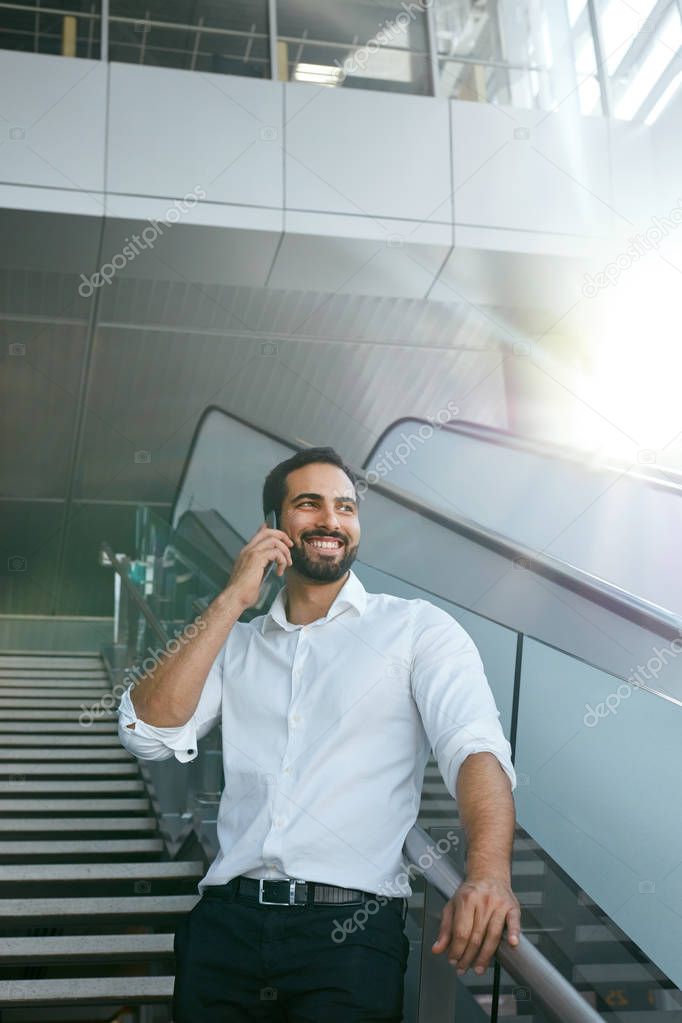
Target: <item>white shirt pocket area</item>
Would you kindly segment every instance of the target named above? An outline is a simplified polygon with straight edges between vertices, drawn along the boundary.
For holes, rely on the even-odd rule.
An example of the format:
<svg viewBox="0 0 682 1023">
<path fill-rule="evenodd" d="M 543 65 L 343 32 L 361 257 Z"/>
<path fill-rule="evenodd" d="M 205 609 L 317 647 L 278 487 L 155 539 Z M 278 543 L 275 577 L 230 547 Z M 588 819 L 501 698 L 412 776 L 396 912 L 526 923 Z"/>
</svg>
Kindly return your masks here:
<svg viewBox="0 0 682 1023">
<path fill-rule="evenodd" d="M 198 743 L 215 725 L 221 718 L 224 663 L 228 641 L 226 640 L 210 668 L 195 712 L 184 725 L 176 727 L 163 727 L 153 726 L 137 717 L 130 694 L 137 683 L 132 683 L 123 695 L 120 702 L 118 731 L 121 744 L 138 758 L 148 760 L 166 760 L 174 756 L 181 764 L 195 760 L 198 750 Z"/>
</svg>

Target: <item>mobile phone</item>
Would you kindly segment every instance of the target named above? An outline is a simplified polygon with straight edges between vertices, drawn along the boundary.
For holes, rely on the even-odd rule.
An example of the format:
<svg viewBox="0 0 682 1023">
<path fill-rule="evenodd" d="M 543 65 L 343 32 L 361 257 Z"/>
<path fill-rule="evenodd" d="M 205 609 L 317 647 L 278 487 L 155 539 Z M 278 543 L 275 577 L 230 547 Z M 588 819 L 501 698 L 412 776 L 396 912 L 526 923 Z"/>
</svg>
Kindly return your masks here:
<svg viewBox="0 0 682 1023">
<path fill-rule="evenodd" d="M 261 585 L 264 584 L 278 564 L 277 559 L 271 561 L 265 569 Z M 275 511 L 273 509 L 266 517 L 266 525 L 270 528 L 277 528 L 277 516 Z"/>
</svg>

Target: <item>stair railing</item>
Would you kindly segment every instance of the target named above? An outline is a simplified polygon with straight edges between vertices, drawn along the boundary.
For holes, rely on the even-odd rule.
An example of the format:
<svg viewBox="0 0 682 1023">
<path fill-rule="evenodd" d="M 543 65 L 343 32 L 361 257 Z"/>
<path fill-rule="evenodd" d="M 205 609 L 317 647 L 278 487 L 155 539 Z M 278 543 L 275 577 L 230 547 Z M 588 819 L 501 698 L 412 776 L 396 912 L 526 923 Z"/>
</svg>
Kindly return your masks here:
<svg viewBox="0 0 682 1023">
<path fill-rule="evenodd" d="M 508 974 L 524 988 L 529 990 L 553 1023 L 601 1023 L 602 1018 L 548 960 L 521 934 L 519 944 L 513 947 L 508 944 L 504 935 L 496 953 L 496 958 Z M 443 855 L 434 855 L 434 840 L 419 825 L 415 825 L 408 834 L 404 846 L 404 853 L 409 864 L 418 865 L 425 856 L 429 865 L 419 869 L 428 884 L 446 900 L 452 898 L 462 882 L 462 877 L 450 859 Z M 443 977 L 441 957 L 435 957 L 427 946 L 425 932 L 422 936 L 422 980 L 417 1023 L 449 1023 L 453 1016 L 447 988 L 454 992 L 454 977 Z M 432 997 L 439 987 L 445 988 L 436 999 Z"/>
</svg>

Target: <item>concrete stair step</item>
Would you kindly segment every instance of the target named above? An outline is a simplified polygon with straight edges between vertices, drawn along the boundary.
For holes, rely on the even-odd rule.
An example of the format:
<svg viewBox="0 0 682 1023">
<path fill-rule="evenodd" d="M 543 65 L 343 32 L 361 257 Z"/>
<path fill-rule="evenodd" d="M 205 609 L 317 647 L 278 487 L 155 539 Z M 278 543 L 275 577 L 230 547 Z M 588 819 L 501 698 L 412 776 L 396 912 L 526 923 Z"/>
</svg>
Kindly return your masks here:
<svg viewBox="0 0 682 1023">
<path fill-rule="evenodd" d="M 16 779 L 12 781 L 0 781 L 0 797 L 15 794 L 21 795 L 25 794 L 63 792 L 66 784 L 70 794 L 111 793 L 141 793 L 145 791 L 144 783 L 140 780 L 122 780 L 116 779 L 106 780 L 64 781 Z"/>
<path fill-rule="evenodd" d="M 18 668 L 14 669 L 0 669 L 0 678 L 5 684 L 7 680 L 30 682 L 38 682 L 49 687 L 54 684 L 60 685 L 69 680 L 85 680 L 96 681 L 102 684 L 108 684 L 109 678 L 106 672 L 102 670 L 80 669 L 51 670 L 31 669 L 25 670 Z"/>
<path fill-rule="evenodd" d="M 96 721 L 86 726 L 79 724 L 78 720 L 63 722 L 48 721 L 12 722 L 3 721 L 0 725 L 0 744 L 4 735 L 22 734 L 29 730 L 35 735 L 54 735 L 58 734 L 71 735 L 79 735 L 83 732 L 96 735 L 103 735 L 117 733 L 118 729 L 118 724 L 116 720 L 110 721 Z"/>
<path fill-rule="evenodd" d="M 86 701 L 73 698 L 52 697 L 46 704 L 46 701 L 35 697 L 14 697 L 0 697 L 0 709 L 7 710 L 39 710 L 43 708 L 49 708 L 50 713 L 57 711 L 71 710 L 80 712 L 83 708 L 83 705 Z"/>
<path fill-rule="evenodd" d="M 190 912 L 199 899 L 199 895 L 179 896 L 156 896 L 149 895 L 129 897 L 58 898 L 42 898 L 0 899 L 0 922 L 6 928 L 8 924 L 14 928 L 18 926 L 32 927 L 50 924 L 61 927 L 78 921 L 96 921 L 129 919 L 131 924 L 137 926 L 145 920 L 175 918 Z"/>
<path fill-rule="evenodd" d="M 150 804 L 148 798 L 109 798 L 104 802 L 100 799 L 95 800 L 62 798 L 48 799 L 0 799 L 0 814 L 50 814 L 55 815 L 68 812 L 77 814 L 81 816 L 94 813 L 143 812 L 148 812 Z"/>
<path fill-rule="evenodd" d="M 581 943 L 624 942 L 631 942 L 631 940 L 628 935 L 613 924 L 609 926 L 598 924 L 578 924 L 575 929 L 575 934 L 576 942 Z"/>
<path fill-rule="evenodd" d="M 119 832 L 148 832 L 156 830 L 157 822 L 155 817 L 102 817 L 33 818 L 23 817 L 3 817 L 0 821 L 1 830 L 8 833 L 25 833 L 48 834 L 55 832 L 59 834 L 66 832 L 74 834 L 81 832 L 114 833 Z"/>
<path fill-rule="evenodd" d="M 82 691 L 91 691 L 99 693 L 110 690 L 109 680 L 105 678 L 99 679 L 85 678 L 56 680 L 51 683 L 44 679 L 13 679 L 5 677 L 0 677 L 0 696 L 11 697 L 19 693 L 25 693 L 29 695 L 39 693 L 47 697 L 64 698 L 67 692 L 73 691 L 73 698 L 79 697 Z"/>
<path fill-rule="evenodd" d="M 0 864 L 0 883 L 41 883 L 53 881 L 76 883 L 85 883 L 90 881 L 155 880 L 201 879 L 205 872 L 202 861 L 170 861 L 148 862 L 110 862 L 86 864 L 53 863 L 43 864 Z"/>
<path fill-rule="evenodd" d="M 0 1006 L 81 1005 L 147 1003 L 167 1002 L 172 998 L 173 978 L 169 977 L 125 977 L 68 979 L 18 980 L 0 981 Z"/>
<path fill-rule="evenodd" d="M 47 733 L 39 735 L 23 734 L 8 734 L 0 735 L 0 746 L 9 747 L 30 747 L 34 746 L 47 747 L 69 747 L 82 746 L 121 747 L 116 732 L 100 734 L 94 733 L 89 729 L 80 728 L 77 733 L 64 735 Z"/>
<path fill-rule="evenodd" d="M 15 668 L 21 668 L 26 669 L 35 667 L 52 670 L 54 668 L 64 669 L 73 668 L 88 669 L 100 671 L 104 670 L 101 658 L 97 655 L 63 656 L 49 654 L 41 655 L 37 654 L 33 655 L 0 654 L 0 669 Z"/>
<path fill-rule="evenodd" d="M 442 827 L 452 822 L 444 812 L 441 817 L 434 814 L 425 814 L 422 812 L 419 816 L 417 822 L 423 829 L 428 830 L 435 827 Z"/>
<path fill-rule="evenodd" d="M 72 708 L 55 707 L 52 702 L 48 710 L 43 704 L 37 703 L 43 709 L 13 708 L 3 708 L 0 716 L 4 722 L 48 722 L 59 721 L 71 723 L 80 727 L 92 727 L 88 712 L 92 710 L 86 703 L 77 705 Z M 116 713 L 97 706 L 92 714 L 97 716 L 95 720 L 108 723 L 117 721 Z M 80 724 L 80 715 L 86 715 L 86 725 Z"/>
<path fill-rule="evenodd" d="M 452 816 L 453 810 L 455 806 L 455 802 L 450 796 L 445 799 L 433 799 L 421 801 L 421 810 L 430 813 L 437 811 L 447 812 Z"/>
<path fill-rule="evenodd" d="M 58 709 L 63 700 L 73 700 L 78 701 L 78 706 L 86 709 L 97 703 L 98 708 L 105 697 L 110 697 L 111 690 L 97 690 L 93 688 L 78 690 L 42 690 L 30 690 L 24 687 L 13 687 L 5 685 L 0 687 L 0 699 L 7 700 L 33 700 L 36 707 L 41 707 Z M 103 704 L 101 709 L 106 709 Z"/>
<path fill-rule="evenodd" d="M 123 762 L 137 764 L 135 758 L 124 748 L 119 745 L 110 748 L 92 749 L 1 749 L 0 754 L 0 769 L 10 768 L 17 761 L 35 762 L 42 761 L 58 763 L 66 761 L 70 762 L 82 760 L 90 763 L 102 763 Z"/>
<path fill-rule="evenodd" d="M 0 964 L 45 963 L 57 963 L 103 961 L 112 962 L 172 956 L 174 936 L 171 932 L 158 934 L 128 934 L 11 938 L 0 938 Z"/>
<path fill-rule="evenodd" d="M 0 840 L 0 861 L 12 857 L 48 857 L 52 859 L 65 856 L 83 856 L 96 857 L 120 855 L 132 855 L 162 853 L 165 847 L 161 838 L 145 838 L 141 839 L 80 839 L 58 840 Z M 86 866 L 84 863 L 77 866 Z"/>
<path fill-rule="evenodd" d="M 573 983 L 578 985 L 587 983 L 599 985 L 604 984 L 634 984 L 641 983 L 649 985 L 657 985 L 666 980 L 666 975 L 652 964 L 629 962 L 623 963 L 602 963 L 578 964 L 573 966 Z"/>
<path fill-rule="evenodd" d="M 512 874 L 516 877 L 520 877 L 524 876 L 533 877 L 543 876 L 547 872 L 545 863 L 539 860 L 512 860 Z"/>
<path fill-rule="evenodd" d="M 86 761 L 76 762 L 60 762 L 53 759 L 40 763 L 24 763 L 18 764 L 14 761 L 7 763 L 0 762 L 0 779 L 10 774 L 15 780 L 18 775 L 26 777 L 33 776 L 86 776 L 97 775 L 110 777 L 131 776 L 137 776 L 139 772 L 139 767 L 134 761 L 126 762 L 104 762 L 90 763 Z"/>
<path fill-rule="evenodd" d="M 55 658 L 42 658 L 37 663 L 21 662 L 16 664 L 0 663 L 0 671 L 18 671 L 26 673 L 41 673 L 58 674 L 72 672 L 81 673 L 88 672 L 93 673 L 106 674 L 106 669 L 102 661 L 93 663 L 80 662 L 74 658 L 73 663 L 66 659 L 62 660 Z"/>
</svg>

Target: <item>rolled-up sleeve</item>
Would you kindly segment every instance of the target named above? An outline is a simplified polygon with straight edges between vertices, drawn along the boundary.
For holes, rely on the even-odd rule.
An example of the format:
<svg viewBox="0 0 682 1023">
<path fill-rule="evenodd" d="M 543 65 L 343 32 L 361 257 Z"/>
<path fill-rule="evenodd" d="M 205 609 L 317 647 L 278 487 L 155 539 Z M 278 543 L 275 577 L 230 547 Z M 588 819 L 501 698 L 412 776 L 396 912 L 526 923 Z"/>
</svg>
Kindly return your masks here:
<svg viewBox="0 0 682 1023">
<path fill-rule="evenodd" d="M 131 684 L 122 696 L 119 707 L 118 733 L 122 745 L 138 758 L 149 760 L 165 760 L 174 756 L 181 763 L 189 762 L 197 756 L 198 741 L 214 727 L 221 715 L 223 683 L 227 653 L 227 639 L 213 663 L 207 677 L 195 712 L 184 725 L 177 727 L 155 727 L 137 717 L 131 696 L 135 683 Z"/>
<path fill-rule="evenodd" d="M 451 795 L 455 798 L 457 778 L 461 765 L 470 754 L 484 752 L 493 753 L 510 780 L 512 791 L 516 786 L 516 777 L 511 758 L 511 748 L 503 733 L 497 708 L 477 649 L 470 636 L 448 613 L 425 600 L 416 600 L 415 605 L 411 682 L 413 694 L 443 779 Z"/>
</svg>

